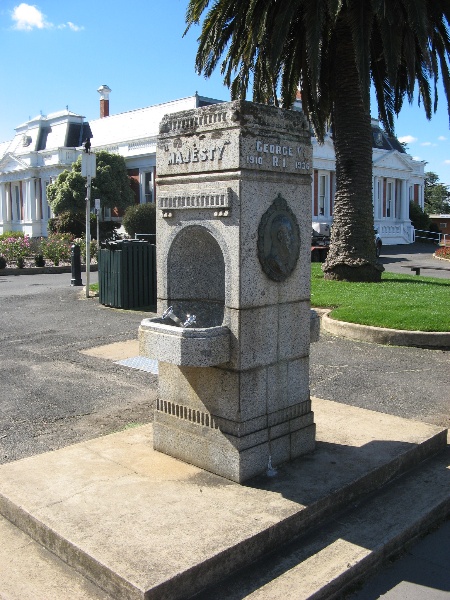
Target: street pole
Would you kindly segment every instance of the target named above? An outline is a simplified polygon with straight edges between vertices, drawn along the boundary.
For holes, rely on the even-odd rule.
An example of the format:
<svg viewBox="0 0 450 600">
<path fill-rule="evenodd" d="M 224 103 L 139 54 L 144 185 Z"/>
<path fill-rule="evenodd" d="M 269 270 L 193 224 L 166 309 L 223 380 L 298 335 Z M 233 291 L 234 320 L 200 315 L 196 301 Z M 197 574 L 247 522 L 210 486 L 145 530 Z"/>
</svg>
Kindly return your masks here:
<svg viewBox="0 0 450 600">
<path fill-rule="evenodd" d="M 96 222 L 97 228 L 97 253 L 99 252 L 100 246 L 99 229 L 100 215 L 101 207 L 101 203 L 100 199 L 96 198 L 94 202 L 95 202 L 95 210 L 97 218 L 97 224 Z"/>
<path fill-rule="evenodd" d="M 91 181 L 92 177 L 89 173 L 87 176 L 87 185 L 86 208 L 86 233 L 85 237 L 86 241 L 86 298 L 89 298 L 90 274 L 90 205 L 91 185 Z"/>
<path fill-rule="evenodd" d="M 90 141 L 87 139 L 84 145 L 85 150 L 82 156 L 82 176 L 87 178 L 86 186 L 87 190 L 86 199 L 86 233 L 85 237 L 86 245 L 86 298 L 89 298 L 90 274 L 90 205 L 91 191 L 92 177 L 95 177 L 96 171 L 96 157 L 94 153 L 90 154 Z"/>
</svg>

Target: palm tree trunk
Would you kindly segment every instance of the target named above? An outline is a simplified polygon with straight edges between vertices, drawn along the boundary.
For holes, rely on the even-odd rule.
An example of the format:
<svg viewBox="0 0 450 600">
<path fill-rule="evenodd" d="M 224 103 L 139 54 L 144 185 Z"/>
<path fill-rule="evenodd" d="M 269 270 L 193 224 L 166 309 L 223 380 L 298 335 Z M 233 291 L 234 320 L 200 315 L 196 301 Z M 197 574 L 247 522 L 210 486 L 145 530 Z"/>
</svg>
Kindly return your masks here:
<svg viewBox="0 0 450 600">
<path fill-rule="evenodd" d="M 335 279 L 351 281 L 380 281 L 383 267 L 377 263 L 374 236 L 374 223 L 372 197 L 372 138 L 370 108 L 370 91 L 354 84 L 360 80 L 356 64 L 350 29 L 343 19 L 336 32 L 337 48 L 334 72 L 335 98 L 332 123 L 336 160 L 336 190 L 330 250 L 326 261 L 323 266 L 326 279 Z"/>
</svg>

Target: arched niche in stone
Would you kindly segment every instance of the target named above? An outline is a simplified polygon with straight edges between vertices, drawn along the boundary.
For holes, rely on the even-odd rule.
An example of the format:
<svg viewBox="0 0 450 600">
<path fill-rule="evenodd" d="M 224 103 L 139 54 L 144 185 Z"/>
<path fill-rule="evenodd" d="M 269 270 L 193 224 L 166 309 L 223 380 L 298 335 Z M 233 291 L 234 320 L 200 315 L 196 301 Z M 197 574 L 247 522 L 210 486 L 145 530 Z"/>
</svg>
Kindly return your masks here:
<svg viewBox="0 0 450 600">
<path fill-rule="evenodd" d="M 182 229 L 174 239 L 169 250 L 167 260 L 168 304 L 173 306 L 175 314 L 182 318 L 188 314 L 195 314 L 197 318 L 196 327 L 209 327 L 221 325 L 224 317 L 225 293 L 225 263 L 222 251 L 218 242 L 205 227 L 198 225 L 192 225 Z"/>
</svg>

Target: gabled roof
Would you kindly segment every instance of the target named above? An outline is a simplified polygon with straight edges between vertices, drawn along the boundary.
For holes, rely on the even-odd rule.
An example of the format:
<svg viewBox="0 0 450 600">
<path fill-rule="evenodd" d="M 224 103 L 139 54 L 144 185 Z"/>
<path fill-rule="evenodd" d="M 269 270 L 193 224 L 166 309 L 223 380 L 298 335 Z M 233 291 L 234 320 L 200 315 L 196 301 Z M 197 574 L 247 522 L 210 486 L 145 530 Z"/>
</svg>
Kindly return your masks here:
<svg viewBox="0 0 450 600">
<path fill-rule="evenodd" d="M 3 172 L 12 172 L 17 170 L 21 170 L 30 168 L 30 165 L 24 161 L 19 157 L 9 152 L 8 152 L 0 158 L 0 170 Z"/>
<path fill-rule="evenodd" d="M 411 156 L 405 153 L 406 152 L 401 153 L 396 150 L 391 150 L 387 152 L 384 152 L 378 156 L 374 155 L 373 158 L 373 167 L 382 167 L 389 168 L 412 171 L 414 170 L 413 162 Z"/>
</svg>

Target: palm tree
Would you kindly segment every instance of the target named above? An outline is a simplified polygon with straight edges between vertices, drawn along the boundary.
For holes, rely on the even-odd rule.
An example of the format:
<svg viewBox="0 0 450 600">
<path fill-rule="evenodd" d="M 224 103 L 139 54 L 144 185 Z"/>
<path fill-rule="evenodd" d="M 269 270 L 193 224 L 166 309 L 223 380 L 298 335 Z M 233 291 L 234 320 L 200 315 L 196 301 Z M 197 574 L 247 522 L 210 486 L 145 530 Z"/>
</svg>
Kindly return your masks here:
<svg viewBox="0 0 450 600">
<path fill-rule="evenodd" d="M 186 15 L 187 30 L 203 18 L 196 60 L 196 71 L 209 77 L 220 62 L 225 84 L 230 88 L 232 99 L 243 98 L 252 82 L 254 102 L 280 101 L 284 107 L 292 107 L 298 86 L 301 91 L 303 109 L 313 125 L 318 140 L 322 141 L 327 128 L 331 126 L 336 156 L 336 192 L 331 247 L 323 267 L 326 278 L 360 281 L 380 281 L 382 268 L 377 262 L 374 241 L 372 194 L 372 140 L 370 106 L 370 90 L 373 83 L 378 105 L 379 118 L 388 133 L 394 135 L 394 115 L 398 114 L 406 97 L 412 103 L 415 92 L 429 119 L 437 106 L 437 83 L 441 74 L 450 114 L 449 30 L 450 0 L 216 0 L 208 11 L 209 0 L 190 0 Z"/>
</svg>

